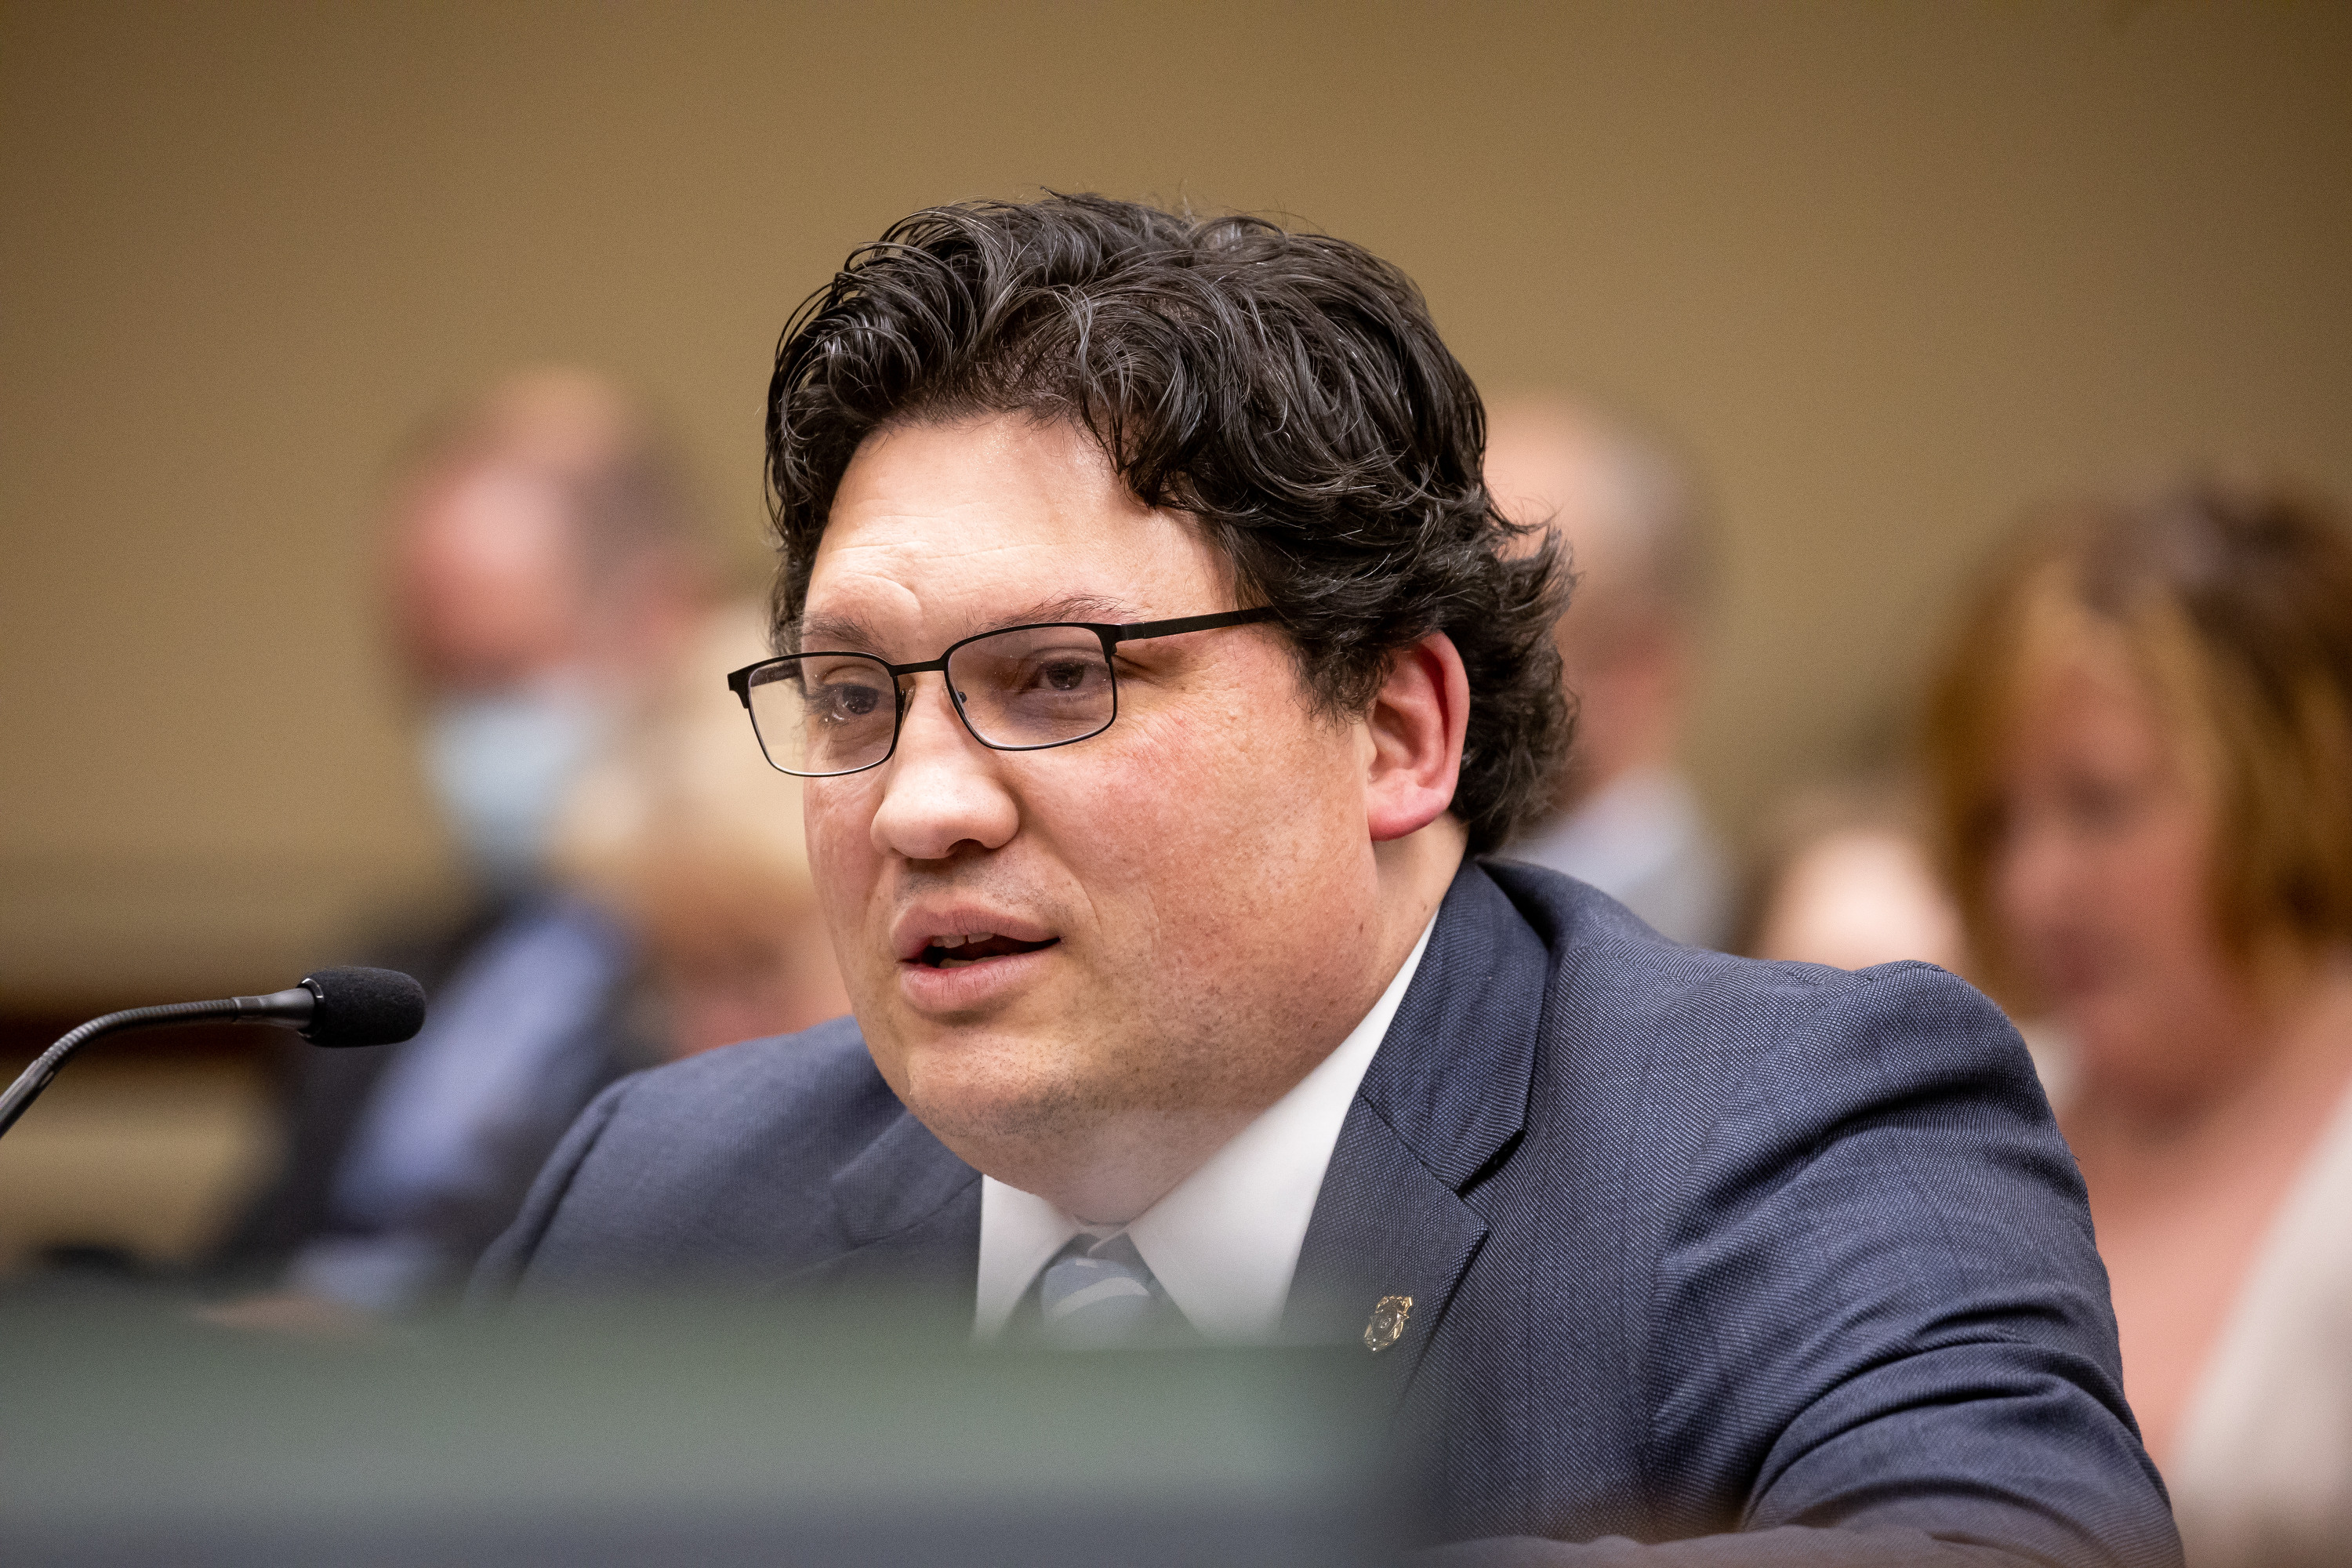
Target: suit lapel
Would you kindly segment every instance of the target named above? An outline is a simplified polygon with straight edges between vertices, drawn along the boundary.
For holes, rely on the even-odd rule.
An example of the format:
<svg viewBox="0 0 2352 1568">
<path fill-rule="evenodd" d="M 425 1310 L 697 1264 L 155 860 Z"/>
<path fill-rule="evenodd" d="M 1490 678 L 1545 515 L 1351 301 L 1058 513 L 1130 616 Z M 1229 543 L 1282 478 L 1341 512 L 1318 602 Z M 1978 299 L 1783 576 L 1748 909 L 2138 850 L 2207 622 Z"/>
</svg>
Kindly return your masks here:
<svg viewBox="0 0 2352 1568">
<path fill-rule="evenodd" d="M 1440 910 L 1428 951 L 1346 1118 L 1306 1237 L 1286 1328 L 1315 1338 L 1362 1335 L 1389 1368 L 1400 1394 L 1409 1385 L 1488 1228 L 1465 1193 L 1507 1154 L 1525 1126 L 1537 1036 L 1549 963 L 1542 942 L 1485 871 L 1466 860 Z M 1412 1300 L 1392 1339 L 1395 1304 L 1374 1323 L 1388 1298 Z"/>
<path fill-rule="evenodd" d="M 1485 1221 L 1427 1168 L 1360 1097 L 1349 1109 L 1307 1232 L 1284 1322 L 1286 1335 L 1318 1342 L 1360 1342 L 1377 1356 L 1400 1396 L 1409 1384 L 1463 1275 L 1487 1233 Z"/>
<path fill-rule="evenodd" d="M 969 1315 L 977 1285 L 981 1190 L 979 1173 L 946 1149 L 915 1117 L 902 1109 L 896 1121 L 831 1181 L 831 1197 L 847 1245 L 842 1253 L 794 1272 L 782 1283 L 793 1288 L 917 1294 Z"/>
</svg>

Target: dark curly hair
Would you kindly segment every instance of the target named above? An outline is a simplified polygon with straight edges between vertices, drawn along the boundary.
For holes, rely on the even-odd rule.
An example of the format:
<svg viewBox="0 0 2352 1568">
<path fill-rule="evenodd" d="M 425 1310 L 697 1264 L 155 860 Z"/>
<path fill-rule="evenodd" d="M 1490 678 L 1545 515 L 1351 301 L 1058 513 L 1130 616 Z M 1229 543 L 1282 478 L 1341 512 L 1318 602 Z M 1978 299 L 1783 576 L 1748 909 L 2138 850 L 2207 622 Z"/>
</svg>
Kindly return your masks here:
<svg viewBox="0 0 2352 1568">
<path fill-rule="evenodd" d="M 1093 195 L 1053 195 L 1029 204 L 982 202 L 927 209 L 895 224 L 802 306 L 782 335 L 767 408 L 768 485 L 782 564 L 773 603 L 781 644 L 791 646 L 835 491 L 859 442 L 887 425 L 1013 411 L 1069 420 L 1091 434 L 1139 499 L 1192 515 L 1234 565 L 1243 603 L 1273 606 L 1318 709 L 1333 718 L 1363 711 L 1394 654 L 1434 631 L 1448 634 L 1465 663 L 1473 702 L 1454 808 L 1475 853 L 1497 847 L 1545 809 L 1572 729 L 1550 630 L 1566 603 L 1569 581 L 1553 540 L 1505 521 L 1483 486 L 1484 408 L 1467 374 L 1444 347 L 1411 279 L 1355 245 L 1244 216 L 1201 218 Z"/>
</svg>

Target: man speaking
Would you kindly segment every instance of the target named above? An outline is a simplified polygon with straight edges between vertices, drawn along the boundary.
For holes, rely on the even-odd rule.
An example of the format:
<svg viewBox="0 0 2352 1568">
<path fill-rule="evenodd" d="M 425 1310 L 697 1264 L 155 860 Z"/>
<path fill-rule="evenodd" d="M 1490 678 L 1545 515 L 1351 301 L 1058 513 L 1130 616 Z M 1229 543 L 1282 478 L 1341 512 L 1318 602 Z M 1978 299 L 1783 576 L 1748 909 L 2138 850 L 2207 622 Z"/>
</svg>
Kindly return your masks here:
<svg viewBox="0 0 2352 1568">
<path fill-rule="evenodd" d="M 1580 883 L 1479 857 L 1544 809 L 1569 736 L 1550 631 L 1566 593 L 1555 550 L 1518 543 L 1481 485 L 1481 404 L 1404 276 L 1344 241 L 1083 196 L 922 212 L 861 250 L 786 330 L 769 397 L 769 470 L 783 560 L 775 608 L 780 655 L 731 676 L 772 763 L 803 778 L 810 857 L 856 1015 L 799 1037 L 747 1044 L 621 1081 L 584 1112 L 477 1282 L 493 1299 L 705 1279 L 780 1287 L 926 1286 L 968 1304 L 975 1331 L 1090 1345 L 1177 1334 L 1244 1342 L 1346 1325 L 1437 1441 L 1444 1536 L 1654 1542 L 1738 1531 L 1749 1540 L 1659 1549 L 1663 1561 L 2175 1561 L 2168 1508 L 2122 1399 L 2114 1327 L 2080 1184 L 2017 1038 L 1988 1002 L 1937 969 L 1770 966 L 1674 946 Z M 1618 1561 L 1619 1542 L 1470 1549 L 1531 1562 Z"/>
</svg>

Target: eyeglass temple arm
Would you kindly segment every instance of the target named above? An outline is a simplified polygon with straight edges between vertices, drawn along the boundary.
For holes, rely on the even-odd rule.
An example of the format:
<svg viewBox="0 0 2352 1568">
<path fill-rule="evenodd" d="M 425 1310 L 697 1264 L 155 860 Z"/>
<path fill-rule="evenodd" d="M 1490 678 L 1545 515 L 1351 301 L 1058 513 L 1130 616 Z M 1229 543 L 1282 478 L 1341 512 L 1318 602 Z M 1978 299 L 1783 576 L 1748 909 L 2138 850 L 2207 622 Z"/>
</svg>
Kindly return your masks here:
<svg viewBox="0 0 2352 1568">
<path fill-rule="evenodd" d="M 1178 635 L 1188 632 L 1263 622 L 1276 617 L 1277 612 L 1270 605 L 1250 609 L 1105 627 L 1114 643 Z"/>
</svg>

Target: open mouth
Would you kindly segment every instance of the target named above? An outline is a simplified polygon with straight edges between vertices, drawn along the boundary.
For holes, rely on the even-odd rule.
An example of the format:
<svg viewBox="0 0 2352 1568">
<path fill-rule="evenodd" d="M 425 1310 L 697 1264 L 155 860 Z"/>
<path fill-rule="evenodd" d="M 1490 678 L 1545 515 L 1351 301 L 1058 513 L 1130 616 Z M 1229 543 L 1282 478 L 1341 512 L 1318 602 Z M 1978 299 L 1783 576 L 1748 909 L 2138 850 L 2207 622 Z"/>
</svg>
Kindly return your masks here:
<svg viewBox="0 0 2352 1568">
<path fill-rule="evenodd" d="M 1024 942 L 985 932 L 956 936 L 933 937 L 914 962 L 933 968 L 954 968 L 1036 951 L 1057 944 L 1057 938 L 1038 942 Z"/>
</svg>

